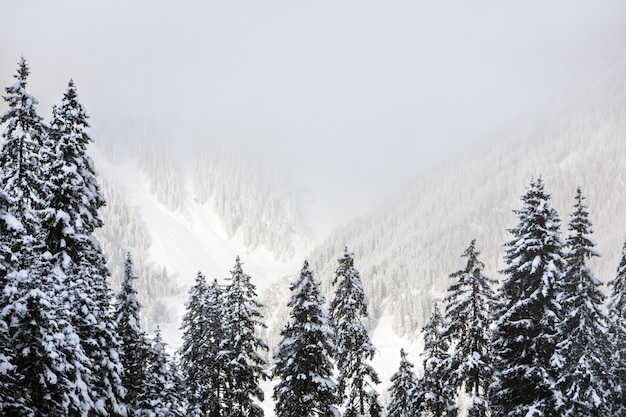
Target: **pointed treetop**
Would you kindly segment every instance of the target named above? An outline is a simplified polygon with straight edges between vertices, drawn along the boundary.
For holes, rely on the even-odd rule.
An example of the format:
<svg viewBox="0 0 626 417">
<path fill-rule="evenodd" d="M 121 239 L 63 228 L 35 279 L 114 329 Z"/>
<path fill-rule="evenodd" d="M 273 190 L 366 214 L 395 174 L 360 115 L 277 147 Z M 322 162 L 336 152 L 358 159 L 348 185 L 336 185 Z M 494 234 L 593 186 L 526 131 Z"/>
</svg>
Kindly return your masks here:
<svg viewBox="0 0 626 417">
<path fill-rule="evenodd" d="M 342 257 L 337 260 L 341 263 L 346 263 L 348 267 L 352 267 L 354 263 L 354 253 L 350 251 L 349 250 L 347 246 L 344 249 L 344 253 Z"/>
<path fill-rule="evenodd" d="M 126 274 L 125 278 L 132 280 L 137 278 L 132 268 L 133 266 L 133 259 L 131 254 L 128 250 L 125 262 L 125 270 Z"/>
<path fill-rule="evenodd" d="M 620 259 L 615 278 L 608 282 L 608 286 L 612 287 L 612 292 L 610 301 L 608 307 L 610 313 L 614 320 L 621 323 L 623 318 L 626 318 L 626 241 L 624 241 Z"/>
<path fill-rule="evenodd" d="M 25 85 L 28 77 L 30 73 L 30 70 L 28 65 L 24 56 L 22 55 L 19 60 L 18 63 L 18 71 L 16 75 L 13 77 L 20 81 L 20 85 L 21 84 Z"/>
</svg>

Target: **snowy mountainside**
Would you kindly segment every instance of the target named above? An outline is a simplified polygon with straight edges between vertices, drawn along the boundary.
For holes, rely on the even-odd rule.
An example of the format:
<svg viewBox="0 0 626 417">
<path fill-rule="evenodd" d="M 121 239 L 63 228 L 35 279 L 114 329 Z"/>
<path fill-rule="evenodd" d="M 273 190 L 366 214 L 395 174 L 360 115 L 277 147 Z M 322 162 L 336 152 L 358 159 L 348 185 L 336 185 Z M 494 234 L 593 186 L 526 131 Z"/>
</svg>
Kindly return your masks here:
<svg viewBox="0 0 626 417">
<path fill-rule="evenodd" d="M 463 267 L 465 261 L 461 255 L 474 237 L 489 276 L 499 279 L 505 242 L 511 239 L 507 229 L 515 226 L 517 219 L 513 211 L 521 207 L 520 197 L 533 177 L 542 176 L 561 219 L 561 230 L 565 237 L 569 215 L 573 210 L 576 187 L 580 186 L 589 203 L 597 249 L 602 256 L 591 264 L 596 276 L 605 283 L 614 277 L 626 232 L 626 172 L 622 166 L 626 155 L 626 86 L 625 71 L 615 70 L 591 88 L 580 93 L 534 122 L 511 130 L 454 159 L 429 175 L 417 179 L 395 198 L 385 202 L 372 212 L 336 230 L 308 255 L 310 265 L 321 282 L 328 301 L 332 296 L 331 282 L 340 256 L 345 246 L 355 253 L 355 265 L 361 273 L 367 298 L 373 344 L 378 350 L 373 363 L 383 382 L 378 389 L 385 404 L 390 377 L 398 368 L 400 348 L 405 348 L 418 373 L 422 366 L 422 343 L 420 329 L 431 313 L 433 301 L 442 299 L 449 284 L 449 275 Z M 262 295 L 268 311 L 268 338 L 270 346 L 275 346 L 288 312 L 285 302 L 289 296 L 288 282 L 294 278 L 295 273 L 275 282 Z M 266 409 L 271 415 L 271 404 Z"/>
<path fill-rule="evenodd" d="M 416 180 L 398 197 L 382 204 L 372 213 L 337 230 L 309 256 L 313 268 L 325 276 L 326 293 L 330 294 L 329 282 L 334 270 L 339 251 L 346 245 L 355 253 L 355 262 L 361 272 L 373 320 L 382 313 L 382 305 L 387 302 L 386 313 L 392 315 L 393 330 L 400 336 L 413 340 L 420 337 L 421 327 L 430 314 L 433 300 L 442 298 L 449 284 L 449 274 L 465 265 L 461 255 L 474 237 L 488 274 L 497 279 L 501 279 L 497 271 L 503 268 L 502 257 L 505 243 L 510 237 L 507 229 L 513 227 L 517 220 L 513 211 L 521 207 L 520 197 L 533 177 L 542 176 L 561 218 L 561 232 L 567 233 L 567 222 L 573 207 L 576 187 L 580 186 L 589 206 L 597 247 L 602 257 L 593 264 L 596 275 L 605 283 L 614 277 L 626 232 L 626 173 L 623 162 L 626 158 L 626 81 L 620 68 L 616 68 L 595 85 L 568 100 L 567 105 L 558 107 L 542 116 L 541 120 L 501 135 L 470 152 L 460 155 L 433 173 Z"/>
<path fill-rule="evenodd" d="M 385 386 L 398 364 L 400 347 L 408 348 L 411 362 L 419 366 L 420 329 L 431 310 L 432 300 L 441 298 L 448 285 L 448 275 L 464 265 L 460 255 L 474 237 L 487 273 L 498 279 L 504 243 L 510 238 L 506 230 L 516 224 L 514 210 L 520 207 L 519 199 L 531 178 L 542 175 L 561 217 L 564 233 L 577 185 L 587 197 L 601 258 L 593 265 L 597 276 L 605 282 L 613 277 L 626 233 L 626 172 L 621 167 L 626 156 L 626 88 L 625 71 L 615 70 L 598 83 L 532 123 L 508 131 L 449 162 L 429 175 L 418 178 L 397 197 L 382 203 L 376 210 L 336 230 L 312 251 L 312 240 L 299 218 L 299 204 L 280 170 L 258 164 L 252 154 L 234 153 L 225 148 L 184 150 L 152 146 L 142 127 L 131 123 L 126 130 L 129 137 L 112 139 L 94 134 L 98 142 L 91 153 L 99 170 L 109 203 L 103 212 L 106 227 L 99 234 L 115 278 L 120 275 L 124 252 L 130 248 L 137 259 L 141 301 L 148 306 L 148 322 L 165 326 L 166 341 L 173 347 L 179 346 L 179 327 L 187 290 L 200 269 L 208 278 L 228 276 L 236 255 L 240 255 L 265 305 L 268 345 L 275 347 L 286 318 L 289 287 L 307 257 L 328 298 L 332 295 L 331 280 L 344 245 L 354 252 L 356 267 L 360 270 L 366 291 L 374 344 L 380 351 L 375 363 Z M 146 138 L 137 142 L 131 136 Z"/>
<path fill-rule="evenodd" d="M 123 273 L 123 263 L 128 250 L 133 255 L 139 295 L 147 328 L 151 332 L 157 324 L 163 329 L 166 341 L 173 347 L 179 346 L 179 328 L 188 292 L 200 270 L 208 279 L 228 277 L 237 255 L 241 256 L 246 271 L 260 291 L 282 276 L 296 269 L 296 265 L 312 247 L 307 229 L 300 224 L 296 207 L 278 173 L 266 170 L 240 154 L 235 159 L 222 149 L 211 152 L 197 151 L 186 157 L 188 164 L 182 164 L 168 147 L 148 146 L 148 142 L 119 154 L 121 138 L 112 139 L 104 137 L 90 151 L 97 167 L 108 203 L 102 212 L 105 225 L 98 235 L 108 259 L 114 290 L 118 287 Z M 132 133 L 144 138 L 150 135 L 130 129 Z"/>
</svg>

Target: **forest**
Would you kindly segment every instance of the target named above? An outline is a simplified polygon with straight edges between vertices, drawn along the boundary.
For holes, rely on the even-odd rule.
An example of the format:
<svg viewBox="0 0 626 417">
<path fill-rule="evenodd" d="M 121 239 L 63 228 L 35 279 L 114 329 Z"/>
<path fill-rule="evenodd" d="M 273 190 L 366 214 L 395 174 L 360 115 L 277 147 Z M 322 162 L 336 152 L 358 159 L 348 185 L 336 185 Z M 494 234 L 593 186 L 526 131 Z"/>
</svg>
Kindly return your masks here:
<svg viewBox="0 0 626 417">
<path fill-rule="evenodd" d="M 104 225 L 99 211 L 107 203 L 93 162 L 86 150 L 91 141 L 88 118 L 72 80 L 47 124 L 37 112 L 37 100 L 27 92 L 28 64 L 21 58 L 14 83 L 5 89 L 4 99 L 9 109 L 0 116 L 3 143 L 0 158 L 0 414 L 10 416 L 262 416 L 263 381 L 274 380 L 271 395 L 276 416 L 496 416 L 614 416 L 626 413 L 626 398 L 621 391 L 626 378 L 626 245 L 606 296 L 589 263 L 599 255 L 592 237 L 592 225 L 585 195 L 579 187 L 563 234 L 560 219 L 541 176 L 532 180 L 521 197 L 521 207 L 513 211 L 517 219 L 505 247 L 501 283 L 487 276 L 475 239 L 461 255 L 466 265 L 451 274 L 445 297 L 432 305 L 420 335 L 424 343 L 421 372 L 416 373 L 406 351 L 401 350 L 399 370 L 392 376 L 386 405 L 376 387 L 382 382 L 370 362 L 377 352 L 370 339 L 367 297 L 353 254 L 347 247 L 338 258 L 333 281 L 322 284 L 307 261 L 290 287 L 287 318 L 273 347 L 262 336 L 266 324 L 255 286 L 237 256 L 226 283 L 210 282 L 199 272 L 189 294 L 182 322 L 183 342 L 174 355 L 169 354 L 157 327 L 152 337 L 143 329 L 132 254 L 126 254 L 120 289 L 111 297 L 110 272 L 104 251 L 94 233 Z M 330 285 L 333 298 L 327 303 L 321 286 Z"/>
</svg>

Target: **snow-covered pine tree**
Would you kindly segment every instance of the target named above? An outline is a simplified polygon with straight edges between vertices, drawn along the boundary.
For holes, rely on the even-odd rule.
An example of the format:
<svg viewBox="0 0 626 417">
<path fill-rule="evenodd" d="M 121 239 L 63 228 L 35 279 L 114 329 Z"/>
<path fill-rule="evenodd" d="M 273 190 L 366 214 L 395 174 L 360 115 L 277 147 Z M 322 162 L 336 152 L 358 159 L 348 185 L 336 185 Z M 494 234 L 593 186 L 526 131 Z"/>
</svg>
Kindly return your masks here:
<svg viewBox="0 0 626 417">
<path fill-rule="evenodd" d="M 14 204 L 10 204 L 10 211 L 26 228 L 20 239 L 13 239 L 12 248 L 16 268 L 10 288 L 5 288 L 8 302 L 2 313 L 9 317 L 7 322 L 11 342 L 17 353 L 14 362 L 17 380 L 24 392 L 24 402 L 36 413 L 49 406 L 49 412 L 67 415 L 85 415 L 94 407 L 87 385 L 92 365 L 80 345 L 80 339 L 68 313 L 70 306 L 63 301 L 64 273 L 55 267 L 51 254 L 44 243 L 44 231 L 41 224 L 43 213 L 48 210 L 46 185 L 48 173 L 44 170 L 47 166 L 42 158 L 44 154 L 43 147 L 47 131 L 35 109 L 37 100 L 26 93 L 26 81 L 30 71 L 23 57 L 19 63 L 17 78 L 18 82 L 6 89 L 8 95 L 4 97 L 9 104 L 10 109 L 0 117 L 0 122 L 8 124 L 3 134 L 4 140 L 0 163 L 0 185 Z"/>
<path fill-rule="evenodd" d="M 97 210 L 105 204 L 105 198 L 101 192 L 93 162 L 86 152 L 86 147 L 93 140 L 86 132 L 88 116 L 78 98 L 75 85 L 71 80 L 60 104 L 54 107 L 49 132 L 41 151 L 47 180 L 44 184 L 43 196 L 45 200 L 41 210 L 36 213 L 42 236 L 57 268 L 65 274 L 65 290 L 61 296 L 67 304 L 72 306 L 71 322 L 79 336 L 83 350 L 91 362 L 92 377 L 88 382 L 91 397 L 95 403 L 95 412 L 101 415 L 114 416 L 125 416 L 124 396 L 125 392 L 121 379 L 122 368 L 119 358 L 119 343 L 114 322 L 110 312 L 110 292 L 106 262 L 99 244 L 93 234 L 94 230 L 103 225 Z"/>
<path fill-rule="evenodd" d="M 287 306 L 291 307 L 288 324 L 281 332 L 282 338 L 274 355 L 275 366 L 274 375 L 279 381 L 274 388 L 275 412 L 277 417 L 299 417 L 340 416 L 336 406 L 339 401 L 336 384 L 333 380 L 333 365 L 331 361 L 333 347 L 328 314 L 323 307 L 325 300 L 320 291 L 320 283 L 315 277 L 306 260 L 299 277 L 290 287 L 293 295 Z"/>
<path fill-rule="evenodd" d="M 413 370 L 414 365 L 409 361 L 403 348 L 400 353 L 401 357 L 400 365 L 398 371 L 391 376 L 391 385 L 388 390 L 390 395 L 390 401 L 386 408 L 387 412 L 387 417 L 413 417 L 417 415 L 417 410 L 414 409 L 414 401 L 412 400 L 417 382 L 417 377 Z"/>
<path fill-rule="evenodd" d="M 204 275 L 199 272 L 196 278 L 196 284 L 190 289 L 182 324 L 183 336 L 183 343 L 179 350 L 180 362 L 180 368 L 183 380 L 182 392 L 186 406 L 186 414 L 192 417 L 220 417 L 224 408 L 225 378 L 225 356 L 219 356 L 221 343 L 224 338 L 223 320 L 224 310 L 221 287 L 215 279 L 212 285 L 208 286 Z"/>
<path fill-rule="evenodd" d="M 611 295 L 608 306 L 608 322 L 611 347 L 613 352 L 610 358 L 612 364 L 608 374 L 613 376 L 613 397 L 611 401 L 612 407 L 612 415 L 617 416 L 626 415 L 626 241 L 622 249 L 620 260 L 615 278 L 607 283 L 611 289 Z"/>
<path fill-rule="evenodd" d="M 59 302 L 61 290 L 60 280 L 56 274 L 48 252 L 33 251 L 36 256 L 32 257 L 30 268 L 16 273 L 11 284 L 9 304 L 3 309 L 8 321 L 9 338 L 15 353 L 13 360 L 17 381 L 24 391 L 24 402 L 27 412 L 19 415 L 53 415 L 86 416 L 94 408 L 84 379 L 89 375 L 89 363 L 83 352 L 77 335 L 69 319 L 68 306 Z"/>
<path fill-rule="evenodd" d="M 223 292 L 224 304 L 227 308 L 224 316 L 225 337 L 220 348 L 227 359 L 227 380 L 228 391 L 226 398 L 227 406 L 223 413 L 225 417 L 263 417 L 263 410 L 254 400 L 264 401 L 264 394 L 259 385 L 259 381 L 267 377 L 263 370 L 267 364 L 259 354 L 260 350 L 268 350 L 268 346 L 256 333 L 258 328 L 266 327 L 262 321 L 262 314 L 258 311 L 262 306 L 257 300 L 256 288 L 251 282 L 251 277 L 243 271 L 239 256 L 237 256 L 229 281 Z"/>
<path fill-rule="evenodd" d="M 522 198 L 523 207 L 515 212 L 519 220 L 517 226 L 508 231 L 514 236 L 506 245 L 505 261 L 507 265 L 503 272 L 506 276 L 498 291 L 499 301 L 495 309 L 495 325 L 493 338 L 494 368 L 496 372 L 496 381 L 490 389 L 490 402 L 493 414 L 504 417 L 525 416 L 558 416 L 556 409 L 558 395 L 554 389 L 556 368 L 552 360 L 557 343 L 556 327 L 559 320 L 560 308 L 557 302 L 559 280 L 565 268 L 563 256 L 563 245 L 560 235 L 560 222 L 558 214 L 550 203 L 550 195 L 544 189 L 544 181 L 540 178 L 531 182 Z"/>
<path fill-rule="evenodd" d="M 458 408 L 456 404 L 456 395 L 454 386 L 449 383 L 448 366 L 450 357 L 448 340 L 443 336 L 444 319 L 436 302 L 432 314 L 422 330 L 424 341 L 424 350 L 422 354 L 425 358 L 423 363 L 424 373 L 418 382 L 413 398 L 415 410 L 432 417 L 456 417 L 458 413 Z"/>
<path fill-rule="evenodd" d="M 7 124 L 2 134 L 3 142 L 0 157 L 0 187 L 9 194 L 14 205 L 11 209 L 12 214 L 24 225 L 29 233 L 33 234 L 36 227 L 36 223 L 31 214 L 31 208 L 37 208 L 43 206 L 40 200 L 44 179 L 40 157 L 40 150 L 47 130 L 36 110 L 38 100 L 26 92 L 27 79 L 30 71 L 25 59 L 21 56 L 15 77 L 18 81 L 5 89 L 7 95 L 3 96 L 10 109 L 0 116 L 0 125 Z"/>
<path fill-rule="evenodd" d="M 138 278 L 133 271 L 131 254 L 127 253 L 124 269 L 124 275 L 120 289 L 115 298 L 113 318 L 116 324 L 116 328 L 120 343 L 120 360 L 123 368 L 122 383 L 127 390 L 126 403 L 130 416 L 136 416 L 145 415 L 151 406 L 147 388 L 148 378 L 148 368 L 150 357 L 151 344 L 141 327 L 140 316 L 140 307 L 133 281 Z"/>
<path fill-rule="evenodd" d="M 487 399 L 488 389 L 493 381 L 493 367 L 491 361 L 490 347 L 491 335 L 490 331 L 491 319 L 491 311 L 495 301 L 495 296 L 491 286 L 498 281 L 488 277 L 483 274 L 484 265 L 478 258 L 479 253 L 475 246 L 476 241 L 472 240 L 469 246 L 462 255 L 467 261 L 464 268 L 451 274 L 450 278 L 456 281 L 448 287 L 448 293 L 444 300 L 446 304 L 444 320 L 445 328 L 442 333 L 452 348 L 452 352 L 447 366 L 447 370 L 450 383 L 457 389 L 463 388 L 471 397 L 467 412 L 468 417 L 486 417 L 490 415 Z"/>
<path fill-rule="evenodd" d="M 165 350 L 165 344 L 162 340 L 160 329 L 157 326 L 148 359 L 148 366 L 144 397 L 146 401 L 147 405 L 141 415 L 148 417 L 182 417 L 182 401 L 178 385 L 180 381 L 176 373 L 176 369 L 169 366 L 169 356 Z"/>
<path fill-rule="evenodd" d="M 578 187 L 575 198 L 574 211 L 568 224 L 569 233 L 566 242 L 566 268 L 562 278 L 563 291 L 559 300 L 562 310 L 562 320 L 558 323 L 557 332 L 558 343 L 553 362 L 559 363 L 558 372 L 557 388 L 563 394 L 559 399 L 558 412 L 561 417 L 588 416 L 614 416 L 610 408 L 611 402 L 609 372 L 609 359 L 611 355 L 603 306 L 605 296 L 600 289 L 602 283 L 597 279 L 586 262 L 599 255 L 594 248 L 595 244 L 590 238 L 592 226 L 582 192 Z"/>
<path fill-rule="evenodd" d="M 331 323 L 334 335 L 336 364 L 338 369 L 338 376 L 337 380 L 339 393 L 344 402 L 344 417 L 363 417 L 381 414 L 382 407 L 378 401 L 378 395 L 372 384 L 379 384 L 380 380 L 377 373 L 369 362 L 373 359 L 375 351 L 364 323 L 367 316 L 367 306 L 359 271 L 354 266 L 354 255 L 346 247 L 343 255 L 338 261 L 335 277 L 332 284 L 336 286 L 334 297 L 330 305 L 330 311 Z M 369 410 L 372 404 L 374 409 Z"/>
<path fill-rule="evenodd" d="M 23 390 L 17 382 L 13 363 L 15 354 L 13 347 L 10 342 L 8 324 L 5 315 L 6 308 L 9 304 L 11 290 L 8 286 L 9 282 L 14 283 L 18 263 L 13 250 L 15 243 L 24 235 L 24 230 L 21 224 L 9 211 L 12 206 L 9 195 L 0 187 L 0 384 L 3 388 L 0 392 L 0 415 L 19 414 L 18 410 L 24 396 Z"/>
<path fill-rule="evenodd" d="M 53 106 L 53 113 L 48 135 L 42 148 L 42 155 L 47 180 L 45 184 L 46 214 L 43 221 L 46 225 L 46 242 L 50 251 L 57 260 L 59 266 L 69 273 L 71 268 L 76 266 L 83 257 L 82 250 L 94 250 L 92 232 L 103 225 L 97 210 L 105 205 L 105 200 L 97 180 L 97 174 L 92 160 L 87 154 L 87 145 L 93 141 L 86 130 L 89 126 L 85 109 L 79 101 L 75 84 L 71 79 L 60 104 Z"/>
</svg>

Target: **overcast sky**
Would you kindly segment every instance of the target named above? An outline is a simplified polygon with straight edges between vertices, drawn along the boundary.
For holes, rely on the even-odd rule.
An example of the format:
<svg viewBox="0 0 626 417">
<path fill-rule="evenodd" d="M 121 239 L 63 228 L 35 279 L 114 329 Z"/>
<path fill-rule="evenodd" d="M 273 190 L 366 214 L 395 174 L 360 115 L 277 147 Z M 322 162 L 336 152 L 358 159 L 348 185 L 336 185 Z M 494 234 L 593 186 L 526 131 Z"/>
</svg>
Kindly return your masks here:
<svg viewBox="0 0 626 417">
<path fill-rule="evenodd" d="M 21 54 L 31 63 L 30 92 L 40 100 L 40 113 L 48 120 L 51 105 L 59 100 L 70 77 L 76 81 L 81 98 L 91 115 L 94 128 L 114 136 L 119 128 L 113 121 L 129 115 L 150 123 L 167 123 L 187 140 L 256 143 L 260 149 L 274 150 L 288 160 L 296 182 L 304 183 L 328 209 L 335 204 L 350 212 L 362 201 L 368 206 L 397 185 L 421 173 L 454 152 L 468 148 L 506 125 L 523 121 L 595 79 L 612 64 L 623 59 L 626 49 L 626 2 L 622 0 L 481 1 L 361 0 L 306 1 L 292 0 L 157 1 L 153 0 L 65 1 L 2 1 L 0 32 L 0 85 L 10 85 Z"/>
</svg>

